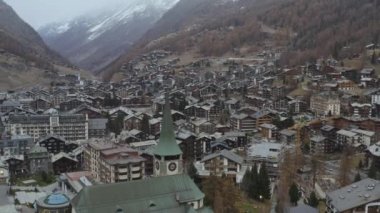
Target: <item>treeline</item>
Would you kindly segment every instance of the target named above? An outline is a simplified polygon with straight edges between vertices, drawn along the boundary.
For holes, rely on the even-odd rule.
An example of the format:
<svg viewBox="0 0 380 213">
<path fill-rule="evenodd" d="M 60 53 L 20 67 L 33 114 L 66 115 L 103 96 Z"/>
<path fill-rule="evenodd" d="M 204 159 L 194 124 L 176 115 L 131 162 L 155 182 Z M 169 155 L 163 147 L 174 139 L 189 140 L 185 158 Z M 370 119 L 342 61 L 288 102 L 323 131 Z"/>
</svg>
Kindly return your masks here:
<svg viewBox="0 0 380 213">
<path fill-rule="evenodd" d="M 260 24 L 254 20 L 250 20 L 240 26 L 235 26 L 231 25 L 231 29 L 217 30 L 209 31 L 204 33 L 204 36 L 200 39 L 199 46 L 199 51 L 202 55 L 207 56 L 220 56 L 230 51 L 234 51 L 234 48 L 239 48 L 246 44 L 251 44 L 259 41 L 266 36 L 260 32 Z"/>
<path fill-rule="evenodd" d="M 54 66 L 48 61 L 50 60 L 43 56 L 42 55 L 42 54 L 35 51 L 31 47 L 27 47 L 16 40 L 8 36 L 3 33 L 0 33 L 0 48 L 5 50 L 5 51 L 18 56 L 24 59 L 25 59 L 26 64 L 27 63 L 33 62 L 35 66 L 44 69 L 50 70 L 54 70 Z"/>
<path fill-rule="evenodd" d="M 222 3 L 212 0 L 193 0 L 191 1 L 181 1 L 158 21 L 155 25 L 127 54 L 122 56 L 103 70 L 103 77 L 106 79 L 111 79 L 113 74 L 120 71 L 121 66 L 141 54 L 157 49 L 161 49 L 179 53 L 194 50 L 198 50 L 201 55 L 208 56 L 218 56 L 247 44 L 251 44 L 257 42 L 261 42 L 265 35 L 260 32 L 261 27 L 256 17 L 259 11 L 265 10 L 272 7 L 273 4 L 283 0 L 253 0 L 227 1 Z"/>
<path fill-rule="evenodd" d="M 290 52 L 284 56 L 282 62 L 286 64 L 295 65 L 308 60 L 314 60 L 322 56 L 332 56 L 338 59 L 348 57 L 356 53 L 360 53 L 367 43 L 379 43 L 380 27 L 380 0 L 364 0 L 360 1 L 354 0 L 335 0 L 337 1 L 325 0 L 312 1 L 306 0 L 289 0 L 284 3 L 277 6 L 259 15 L 259 19 L 266 24 L 283 31 L 288 32 Z"/>
<path fill-rule="evenodd" d="M 203 3 L 196 3 L 197 7 L 193 9 L 191 13 L 186 17 L 175 13 L 169 14 L 161 20 L 158 24 L 162 29 L 156 32 L 149 32 L 151 38 L 155 37 L 151 34 L 163 35 L 163 31 L 176 33 L 151 43 L 146 40 L 138 45 L 132 52 L 145 52 L 156 49 L 163 49 L 180 53 L 194 49 L 198 49 L 200 54 L 206 56 L 220 56 L 227 52 L 240 47 L 246 44 L 250 44 L 262 41 L 265 36 L 261 31 L 261 26 L 257 20 L 256 16 L 261 8 L 266 8 L 271 1 L 260 1 L 242 0 L 235 3 L 229 3 L 217 5 L 212 1 L 203 1 Z M 180 21 L 174 22 L 177 16 L 181 17 Z"/>
</svg>

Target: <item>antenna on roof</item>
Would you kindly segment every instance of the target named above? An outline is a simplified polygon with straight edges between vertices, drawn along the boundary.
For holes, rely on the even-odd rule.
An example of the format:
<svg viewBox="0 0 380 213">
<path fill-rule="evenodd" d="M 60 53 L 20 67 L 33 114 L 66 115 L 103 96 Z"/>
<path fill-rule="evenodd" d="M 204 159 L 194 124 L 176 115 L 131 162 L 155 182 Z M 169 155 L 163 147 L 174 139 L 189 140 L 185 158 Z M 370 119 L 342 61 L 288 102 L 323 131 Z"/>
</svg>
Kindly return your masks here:
<svg viewBox="0 0 380 213">
<path fill-rule="evenodd" d="M 124 213 L 124 211 L 121 207 L 117 205 L 116 208 L 116 209 L 115 213 Z"/>
</svg>

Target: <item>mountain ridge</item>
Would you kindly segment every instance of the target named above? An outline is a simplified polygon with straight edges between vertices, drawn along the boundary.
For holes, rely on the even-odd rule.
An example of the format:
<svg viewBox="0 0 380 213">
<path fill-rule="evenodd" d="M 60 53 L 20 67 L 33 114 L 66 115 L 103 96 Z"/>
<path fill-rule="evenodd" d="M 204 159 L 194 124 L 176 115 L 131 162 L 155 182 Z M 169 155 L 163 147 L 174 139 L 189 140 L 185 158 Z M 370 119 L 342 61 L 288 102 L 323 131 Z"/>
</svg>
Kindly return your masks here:
<svg viewBox="0 0 380 213">
<path fill-rule="evenodd" d="M 161 1 L 146 0 L 144 1 L 134 1 L 121 6 L 108 8 L 100 12 L 94 12 L 90 15 L 84 15 L 67 22 L 43 27 L 39 29 L 39 32 L 50 47 L 59 52 L 73 63 L 83 68 L 96 72 L 114 60 L 130 48 L 134 42 L 138 40 L 163 14 L 169 8 L 171 8 L 179 0 Z"/>
<path fill-rule="evenodd" d="M 183 0 L 165 14 L 152 29 L 148 31 L 138 43 L 126 54 L 120 57 L 103 70 L 103 75 L 106 80 L 112 79 L 113 74 L 118 72 L 123 65 L 139 55 L 155 49 L 160 49 L 172 51 L 177 54 L 189 52 L 196 53 L 198 57 L 221 56 L 230 52 L 241 56 L 250 53 L 249 49 L 255 50 L 268 44 L 283 48 L 285 51 L 279 63 L 284 66 L 293 66 L 302 64 L 308 61 L 312 62 L 321 57 L 333 57 L 337 59 L 341 59 L 361 52 L 365 45 L 372 42 L 376 43 L 380 42 L 380 13 L 377 12 L 380 4 L 380 0 L 366 0 L 362 1 L 350 0 L 339 0 L 335 1 L 323 0 L 318 1 L 296 0 L 250 1 L 244 0 L 224 2 L 229 6 L 211 4 L 222 0 L 191 1 L 195 5 L 189 14 L 178 8 L 183 4 L 189 4 Z"/>
<path fill-rule="evenodd" d="M 211 50 L 210 52 L 222 52 L 217 50 L 225 40 L 232 36 L 236 36 L 245 40 L 251 35 L 255 37 L 260 37 L 260 26 L 256 19 L 256 13 L 263 8 L 268 8 L 274 2 L 280 2 L 283 0 L 271 0 L 267 1 L 261 0 L 199 0 L 189 1 L 183 0 L 170 10 L 140 39 L 129 53 L 123 55 L 103 70 L 103 78 L 109 81 L 112 77 L 113 73 L 118 72 L 119 68 L 125 63 L 131 60 L 139 54 L 156 49 L 162 49 L 172 51 L 178 53 L 195 50 L 197 52 Z M 248 30 L 240 36 L 228 27 L 239 29 L 239 32 L 244 32 L 239 28 L 250 28 L 254 27 L 258 33 L 253 32 L 253 30 Z M 215 41 L 219 40 L 218 44 L 212 45 L 212 42 L 207 45 L 200 45 L 209 42 L 205 37 L 212 37 L 211 40 Z M 232 49 L 236 46 L 240 46 L 242 44 L 229 44 L 222 49 Z M 205 46 L 204 50 L 199 50 L 200 46 Z"/>
<path fill-rule="evenodd" d="M 34 61 L 43 63 L 45 59 L 54 61 L 56 63 L 67 64 L 65 63 L 69 63 L 57 53 L 49 49 L 37 32 L 30 26 L 18 17 L 17 13 L 8 5 L 4 1 L 0 1 L 0 48 L 17 55 L 22 55 L 22 56 Z"/>
<path fill-rule="evenodd" d="M 12 89 L 26 86 L 30 86 L 40 84 L 47 85 L 60 74 L 65 73 L 82 73 L 88 75 L 82 71 L 76 69 L 64 58 L 57 53 L 51 50 L 43 41 L 43 40 L 35 30 L 21 19 L 13 9 L 8 5 L 4 1 L 0 0 L 0 89 Z"/>
</svg>

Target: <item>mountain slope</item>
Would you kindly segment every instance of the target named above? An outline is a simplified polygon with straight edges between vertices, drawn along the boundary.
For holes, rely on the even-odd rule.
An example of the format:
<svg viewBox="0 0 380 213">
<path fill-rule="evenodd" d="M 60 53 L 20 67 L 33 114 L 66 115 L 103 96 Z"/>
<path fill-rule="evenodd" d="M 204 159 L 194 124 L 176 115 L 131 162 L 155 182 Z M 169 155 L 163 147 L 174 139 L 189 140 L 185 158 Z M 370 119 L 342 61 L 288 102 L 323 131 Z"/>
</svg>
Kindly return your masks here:
<svg viewBox="0 0 380 213">
<path fill-rule="evenodd" d="M 134 0 L 132 1 L 126 1 L 124 4 L 106 8 L 99 12 L 94 12 L 75 19 L 70 22 L 50 25 L 39 29 L 39 32 L 50 47 L 57 51 L 67 58 L 73 63 L 81 67 L 89 70 L 96 71 L 107 65 L 129 49 L 156 21 L 160 19 L 165 12 L 176 4 L 178 0 Z"/>
<path fill-rule="evenodd" d="M 14 54 L 19 55 L 34 62 L 47 65 L 46 60 L 51 60 L 57 63 L 67 63 L 64 59 L 56 53 L 50 50 L 45 44 L 40 36 L 31 27 L 18 17 L 11 7 L 1 0 L 0 1 L 0 48 L 4 50 Z"/>
<path fill-rule="evenodd" d="M 177 53 L 194 52 L 200 56 L 222 55 L 236 48 L 240 48 L 248 43 L 256 43 L 265 38 L 265 33 L 261 33 L 261 26 L 256 17 L 260 10 L 269 8 L 274 4 L 283 0 L 195 0 L 189 1 L 185 0 L 181 0 L 178 4 L 166 13 L 144 36 L 128 53 L 123 55 L 104 70 L 103 69 L 104 79 L 111 79 L 113 74 L 119 70 L 122 65 L 140 54 L 155 49 L 163 49 L 172 51 Z"/>
<path fill-rule="evenodd" d="M 48 48 L 45 44 L 40 36 L 30 26 L 20 19 L 13 9 L 1 0 L 0 1 L 0 89 L 11 89 L 38 84 L 48 84 L 52 78 L 56 77 L 60 73 L 68 72 L 73 74 L 80 71 L 69 68 L 71 65 L 63 58 L 58 54 Z"/>
<path fill-rule="evenodd" d="M 288 0 L 267 11 L 260 15 L 260 20 L 269 25 L 287 32 L 292 32 L 293 34 L 289 40 L 289 54 L 284 55 L 283 62 L 285 64 L 295 65 L 303 62 L 307 60 L 314 60 L 319 57 L 331 55 L 336 58 L 344 58 L 355 53 L 360 53 L 366 44 L 374 42 L 379 42 L 380 30 L 380 0 L 363 0 L 359 1 L 355 0 L 320 0 L 316 1 L 300 0 Z"/>
<path fill-rule="evenodd" d="M 131 60 L 138 55 L 156 49 L 163 49 L 172 51 L 178 54 L 195 54 L 199 57 L 210 56 L 221 56 L 227 54 L 243 55 L 254 53 L 249 51 L 242 53 L 242 49 L 261 49 L 268 43 L 272 46 L 283 47 L 287 50 L 280 61 L 283 65 L 298 65 L 308 61 L 313 61 L 320 57 L 332 56 L 339 59 L 361 52 L 366 44 L 380 42 L 380 0 L 365 0 L 361 1 L 353 0 L 320 0 L 316 1 L 302 0 L 240 0 L 236 1 L 230 0 L 196 0 L 190 1 L 182 0 L 162 17 L 152 29 L 148 31 L 142 39 L 126 54 L 122 56 L 104 70 L 104 79 L 111 79 L 114 73 L 118 72 L 123 64 Z"/>
</svg>

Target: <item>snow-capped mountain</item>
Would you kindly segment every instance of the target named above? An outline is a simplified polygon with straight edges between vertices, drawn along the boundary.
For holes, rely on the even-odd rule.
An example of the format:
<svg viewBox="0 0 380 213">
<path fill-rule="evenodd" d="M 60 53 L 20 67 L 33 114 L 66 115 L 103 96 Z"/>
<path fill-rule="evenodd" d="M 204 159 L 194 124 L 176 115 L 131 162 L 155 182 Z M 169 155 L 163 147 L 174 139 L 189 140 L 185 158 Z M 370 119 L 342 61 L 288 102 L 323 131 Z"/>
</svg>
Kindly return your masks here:
<svg viewBox="0 0 380 213">
<path fill-rule="evenodd" d="M 94 71 L 100 70 L 118 57 L 126 51 L 150 29 L 164 14 L 176 4 L 180 0 L 125 0 L 117 4 L 109 6 L 98 11 L 94 11 L 85 15 L 76 18 L 70 21 L 62 23 L 54 23 L 43 27 L 38 30 L 45 41 L 50 47 L 69 59 L 73 63 L 82 68 Z"/>
</svg>

